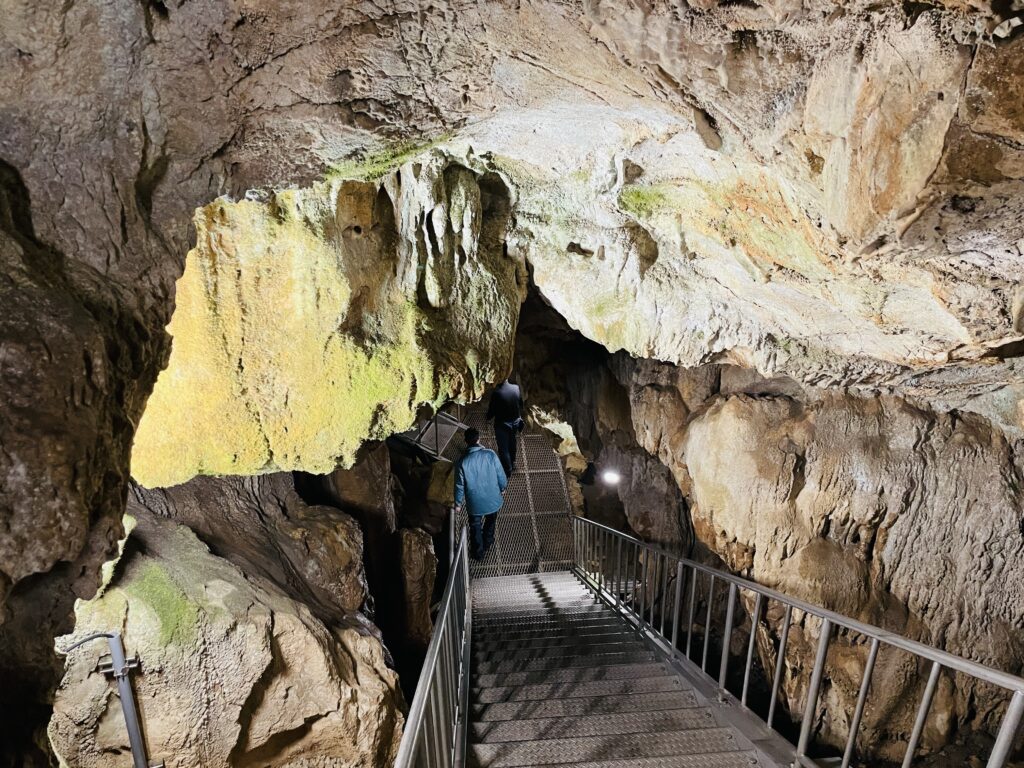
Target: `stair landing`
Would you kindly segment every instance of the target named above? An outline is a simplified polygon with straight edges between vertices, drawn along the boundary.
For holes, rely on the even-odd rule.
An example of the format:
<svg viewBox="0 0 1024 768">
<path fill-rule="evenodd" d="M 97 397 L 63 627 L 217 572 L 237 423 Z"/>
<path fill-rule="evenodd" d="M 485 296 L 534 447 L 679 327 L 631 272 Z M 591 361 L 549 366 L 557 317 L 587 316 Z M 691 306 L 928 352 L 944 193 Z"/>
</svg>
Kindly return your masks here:
<svg viewBox="0 0 1024 768">
<path fill-rule="evenodd" d="M 734 725 L 735 720 L 665 660 L 664 656 L 610 608 L 599 602 L 569 571 L 474 579 L 473 584 L 473 655 L 468 757 L 469 768 L 516 768 L 522 766 L 574 766 L 584 768 L 782 768 L 786 764 L 772 759 Z"/>
</svg>

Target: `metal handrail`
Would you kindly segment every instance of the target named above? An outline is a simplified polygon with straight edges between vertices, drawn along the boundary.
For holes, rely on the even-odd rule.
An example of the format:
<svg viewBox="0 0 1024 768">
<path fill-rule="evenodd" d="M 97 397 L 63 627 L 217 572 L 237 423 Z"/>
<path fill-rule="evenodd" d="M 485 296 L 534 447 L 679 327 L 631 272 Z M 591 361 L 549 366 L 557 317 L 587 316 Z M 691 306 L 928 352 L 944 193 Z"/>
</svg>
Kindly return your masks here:
<svg viewBox="0 0 1024 768">
<path fill-rule="evenodd" d="M 757 627 L 766 612 L 766 602 L 775 601 L 785 608 L 766 724 L 772 728 L 794 609 L 821 620 L 815 664 L 812 670 L 793 765 L 806 765 L 814 714 L 818 705 L 829 645 L 837 627 L 860 634 L 871 640 L 871 648 L 865 668 L 841 766 L 849 767 L 880 644 L 897 648 L 933 663 L 904 757 L 903 768 L 911 766 L 919 739 L 924 729 L 938 678 L 943 669 L 960 672 L 1013 693 L 985 768 L 1004 768 L 1024 716 L 1024 679 L 789 596 L 746 579 L 690 560 L 588 519 L 576 517 L 572 520 L 576 573 L 604 599 L 623 613 L 642 632 L 647 632 L 672 654 L 689 660 L 693 638 L 698 574 L 703 574 L 709 583 L 700 670 L 708 675 L 709 636 L 716 581 L 729 586 L 717 685 L 721 701 L 730 696 L 726 684 L 737 600 L 742 590 L 755 595 L 740 702 L 746 709 Z M 680 624 L 685 584 L 689 587 L 689 606 L 684 650 L 680 648 Z M 675 586 L 670 616 L 666 603 L 673 570 Z M 667 623 L 671 637 L 664 634 Z"/>
<path fill-rule="evenodd" d="M 467 531 L 463 529 L 443 595 L 418 685 L 410 708 L 394 768 L 450 768 L 464 765 L 468 718 L 471 627 L 471 602 Z"/>
</svg>

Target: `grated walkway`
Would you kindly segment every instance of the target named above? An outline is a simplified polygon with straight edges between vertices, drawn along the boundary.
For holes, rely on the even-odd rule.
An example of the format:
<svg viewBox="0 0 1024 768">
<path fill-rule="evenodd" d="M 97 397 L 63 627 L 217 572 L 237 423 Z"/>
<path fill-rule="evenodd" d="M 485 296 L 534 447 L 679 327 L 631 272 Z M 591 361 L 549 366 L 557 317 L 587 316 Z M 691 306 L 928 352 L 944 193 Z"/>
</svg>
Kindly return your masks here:
<svg viewBox="0 0 1024 768">
<path fill-rule="evenodd" d="M 573 557 L 570 506 L 561 463 L 547 438 L 541 432 L 528 430 L 519 435 L 517 465 L 504 495 L 504 505 L 497 517 L 495 545 L 482 561 L 471 563 L 471 574 L 474 578 L 569 570 Z M 482 446 L 496 450 L 492 425 L 485 421 L 486 405 L 485 401 L 469 407 L 460 415 L 466 424 L 480 430 Z M 454 462 L 461 456 L 464 446 L 461 433 L 451 440 L 447 457 Z M 459 529 L 466 524 L 465 513 L 456 522 Z"/>
<path fill-rule="evenodd" d="M 724 721 L 715 707 L 609 607 L 598 602 L 571 572 L 549 572 L 473 580 L 473 659 L 468 761 L 470 768 L 516 768 L 520 766 L 573 766 L 580 768 L 775 768 L 737 728 Z"/>
</svg>

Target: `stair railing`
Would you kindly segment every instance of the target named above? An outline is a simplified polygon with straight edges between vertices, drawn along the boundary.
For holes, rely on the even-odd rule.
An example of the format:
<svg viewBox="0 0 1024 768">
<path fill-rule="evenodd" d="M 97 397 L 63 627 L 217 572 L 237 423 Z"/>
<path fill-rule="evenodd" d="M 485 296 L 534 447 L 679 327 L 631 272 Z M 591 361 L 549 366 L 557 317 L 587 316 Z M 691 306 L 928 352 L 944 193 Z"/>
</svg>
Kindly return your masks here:
<svg viewBox="0 0 1024 768">
<path fill-rule="evenodd" d="M 805 636 L 814 623 L 818 625 L 815 661 L 809 679 L 792 766 L 818 767 L 807 755 L 819 703 L 829 649 L 839 629 L 862 637 L 871 643 L 847 737 L 841 768 L 850 767 L 880 645 L 905 651 L 929 666 L 928 676 L 904 754 L 902 768 L 911 766 L 927 720 L 940 675 L 944 671 L 963 674 L 1009 692 L 1009 700 L 985 768 L 1004 768 L 1012 750 L 1024 715 L 1024 679 L 788 596 L 748 580 L 674 554 L 593 521 L 573 517 L 574 572 L 600 597 L 673 657 L 697 668 L 694 654 L 695 626 L 700 626 L 700 671 L 714 681 L 714 669 L 709 670 L 709 642 L 712 632 L 716 588 L 728 590 L 716 682 L 721 702 L 736 700 L 726 687 L 739 599 L 751 600 L 751 630 L 745 644 L 745 664 L 738 704 L 773 728 L 794 612 L 815 619 L 805 623 Z M 759 626 L 765 623 L 769 605 L 774 602 L 783 610 L 767 717 L 763 718 L 747 706 Z M 706 610 L 697 611 L 700 602 L 706 602 Z M 679 634 L 685 628 L 685 642 Z M 698 594 L 698 581 L 704 582 Z"/>
<path fill-rule="evenodd" d="M 395 768 L 450 768 L 464 765 L 470 689 L 471 604 L 467 533 L 464 527 L 456 550 L 415 694 L 410 708 L 395 764 Z"/>
</svg>

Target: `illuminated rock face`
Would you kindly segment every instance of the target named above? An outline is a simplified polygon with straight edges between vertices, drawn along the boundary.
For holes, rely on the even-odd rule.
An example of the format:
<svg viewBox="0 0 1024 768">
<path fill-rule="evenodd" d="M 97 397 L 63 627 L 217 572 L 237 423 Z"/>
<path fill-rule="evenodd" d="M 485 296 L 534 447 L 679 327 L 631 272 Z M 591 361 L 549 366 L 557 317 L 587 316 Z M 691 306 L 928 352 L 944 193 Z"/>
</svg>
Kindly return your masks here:
<svg viewBox="0 0 1024 768">
<path fill-rule="evenodd" d="M 410 163 L 380 182 L 334 180 L 309 189 L 281 192 L 264 201 L 216 201 L 196 212 L 197 241 L 178 284 L 176 312 L 168 329 L 174 339 L 169 366 L 160 376 L 137 433 L 133 453 L 132 474 L 145 486 L 173 486 L 197 474 L 245 474 L 296 469 L 324 473 L 351 462 L 364 439 L 381 439 L 411 427 L 418 405 L 441 403 L 452 398 L 477 398 L 508 369 L 520 300 L 520 265 L 503 252 L 509 210 L 507 194 L 498 177 L 482 177 L 435 154 Z"/>
<path fill-rule="evenodd" d="M 133 674 L 133 684 L 143 721 L 148 748 L 152 758 L 211 768 L 244 765 L 250 760 L 266 766 L 381 766 L 393 763 L 402 729 L 402 700 L 395 672 L 388 668 L 382 643 L 357 622 L 325 622 L 263 577 L 249 574 L 213 554 L 186 527 L 145 514 L 141 516 L 109 583 L 98 598 L 78 605 L 75 635 L 66 642 L 95 631 L 121 630 L 127 650 L 141 656 L 145 671 Z M 97 645 L 89 645 L 72 653 L 57 697 L 49 730 L 50 742 L 63 764 L 91 768 L 122 765 L 128 746 L 119 699 L 109 694 L 110 682 L 96 668 Z"/>
</svg>

